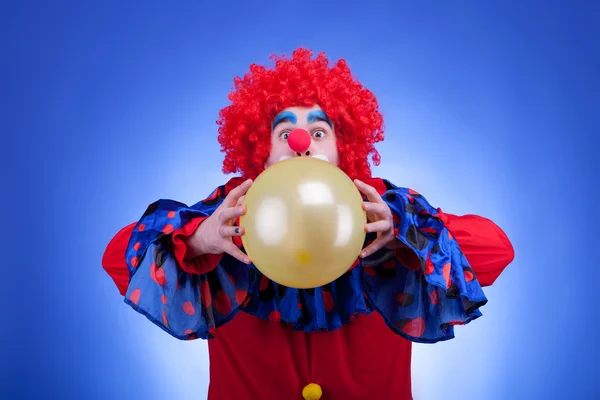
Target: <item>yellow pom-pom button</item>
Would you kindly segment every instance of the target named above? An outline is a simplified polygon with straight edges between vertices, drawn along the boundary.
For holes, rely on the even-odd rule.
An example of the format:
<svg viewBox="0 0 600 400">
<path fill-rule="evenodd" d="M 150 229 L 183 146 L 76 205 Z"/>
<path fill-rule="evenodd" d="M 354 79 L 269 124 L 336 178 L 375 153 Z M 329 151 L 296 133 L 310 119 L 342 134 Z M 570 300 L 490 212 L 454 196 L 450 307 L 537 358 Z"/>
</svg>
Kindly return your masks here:
<svg viewBox="0 0 600 400">
<path fill-rule="evenodd" d="M 320 399 L 322 395 L 322 390 L 321 388 L 318 384 L 312 383 L 305 386 L 302 392 L 302 394 L 305 400 L 318 400 Z"/>
</svg>

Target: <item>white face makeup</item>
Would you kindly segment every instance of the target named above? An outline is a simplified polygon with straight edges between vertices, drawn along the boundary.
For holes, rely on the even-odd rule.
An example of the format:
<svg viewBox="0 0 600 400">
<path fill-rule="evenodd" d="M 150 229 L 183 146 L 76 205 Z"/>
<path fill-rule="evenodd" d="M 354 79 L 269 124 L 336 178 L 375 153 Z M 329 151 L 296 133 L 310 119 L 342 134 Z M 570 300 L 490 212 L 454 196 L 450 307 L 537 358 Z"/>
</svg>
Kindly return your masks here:
<svg viewBox="0 0 600 400">
<path fill-rule="evenodd" d="M 338 166 L 339 161 L 335 134 L 333 124 L 317 104 L 316 106 L 310 107 L 291 107 L 284 110 L 276 116 L 273 122 L 271 136 L 271 150 L 270 155 L 265 165 L 266 168 L 280 161 L 293 157 L 314 157 L 328 162 Z M 311 138 L 310 145 L 305 153 L 300 154 L 291 149 L 287 140 L 291 132 L 296 129 L 304 129 L 309 133 Z"/>
</svg>

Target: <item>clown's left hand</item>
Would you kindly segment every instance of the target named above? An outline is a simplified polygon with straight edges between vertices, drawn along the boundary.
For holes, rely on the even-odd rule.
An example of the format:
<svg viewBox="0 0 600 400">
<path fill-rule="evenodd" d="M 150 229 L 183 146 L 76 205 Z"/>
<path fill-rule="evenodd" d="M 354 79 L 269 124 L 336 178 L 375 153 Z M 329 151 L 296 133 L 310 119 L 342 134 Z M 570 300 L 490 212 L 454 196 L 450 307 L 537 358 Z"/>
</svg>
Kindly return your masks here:
<svg viewBox="0 0 600 400">
<path fill-rule="evenodd" d="M 366 196 L 369 201 L 363 202 L 363 208 L 367 213 L 367 223 L 364 230 L 368 233 L 377 232 L 377 238 L 365 248 L 363 250 L 360 255 L 361 259 L 367 257 L 384 247 L 395 248 L 397 241 L 394 229 L 392 212 L 386 202 L 384 201 L 375 188 L 357 179 L 354 182 L 360 192 Z"/>
</svg>

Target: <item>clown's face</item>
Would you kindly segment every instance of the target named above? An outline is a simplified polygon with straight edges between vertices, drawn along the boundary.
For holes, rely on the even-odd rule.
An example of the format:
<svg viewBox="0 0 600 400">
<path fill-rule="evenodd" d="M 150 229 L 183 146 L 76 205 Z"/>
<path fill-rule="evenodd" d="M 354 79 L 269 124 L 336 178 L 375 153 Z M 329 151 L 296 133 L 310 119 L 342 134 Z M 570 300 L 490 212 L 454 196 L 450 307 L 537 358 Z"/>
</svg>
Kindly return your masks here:
<svg viewBox="0 0 600 400">
<path fill-rule="evenodd" d="M 337 166 L 339 161 L 335 134 L 333 124 L 317 104 L 316 105 L 312 107 L 291 107 L 284 110 L 277 115 L 272 123 L 271 140 L 271 150 L 270 155 L 265 165 L 266 168 L 278 162 L 291 157 L 312 157 L 319 158 Z M 289 147 L 288 142 L 289 133 L 296 129 L 302 129 L 306 131 L 310 134 L 310 144 L 305 152 L 301 153 L 296 152 Z"/>
</svg>

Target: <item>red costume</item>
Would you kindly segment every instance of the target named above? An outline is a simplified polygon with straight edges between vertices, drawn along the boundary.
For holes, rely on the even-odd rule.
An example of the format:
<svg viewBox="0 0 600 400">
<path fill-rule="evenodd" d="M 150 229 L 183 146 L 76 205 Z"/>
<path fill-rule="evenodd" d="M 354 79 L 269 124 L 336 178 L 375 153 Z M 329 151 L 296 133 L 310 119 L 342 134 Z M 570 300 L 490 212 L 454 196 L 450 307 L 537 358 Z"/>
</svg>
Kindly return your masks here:
<svg viewBox="0 0 600 400">
<path fill-rule="evenodd" d="M 379 162 L 373 143 L 382 139 L 381 119 L 374 96 L 353 79 L 343 60 L 330 69 L 323 54 L 312 61 L 310 52 L 298 50 L 291 60 L 278 60 L 274 70 L 252 65 L 250 74 L 236 81 L 236 91 L 229 96 L 233 103 L 221 112 L 219 140 L 226 154 L 224 172 L 240 172 L 244 178 L 254 178 L 261 172 L 268 154 L 269 125 L 277 113 L 289 106 L 319 104 L 335 124 L 341 158 L 340 167 L 352 178 L 359 178 L 377 189 L 393 211 L 396 233 L 403 246 L 396 250 L 383 250 L 368 260 L 358 260 L 350 271 L 333 286 L 309 292 L 288 290 L 269 281 L 252 267 L 237 263 L 228 255 L 205 255 L 187 261 L 184 241 L 242 179 L 234 178 L 196 206 L 188 207 L 179 203 L 162 200 L 150 206 L 140 221 L 123 228 L 108 244 L 102 263 L 128 304 L 174 336 L 183 339 L 207 338 L 210 352 L 210 378 L 209 399 L 300 399 L 307 384 L 316 383 L 322 390 L 322 399 L 411 399 L 411 342 L 433 342 L 453 337 L 452 325 L 467 323 L 480 315 L 477 309 L 485 303 L 479 288 L 491 285 L 514 257 L 512 246 L 503 231 L 490 220 L 474 215 L 457 216 L 434 209 L 416 192 L 395 187 L 385 180 L 371 178 L 367 158 L 370 153 Z M 395 291 L 405 280 L 410 284 Z"/>
</svg>

